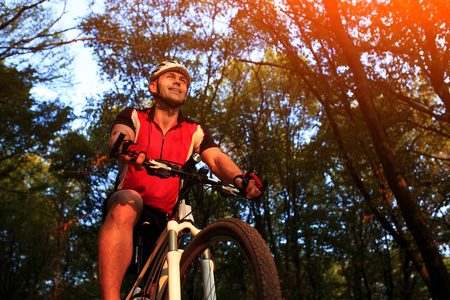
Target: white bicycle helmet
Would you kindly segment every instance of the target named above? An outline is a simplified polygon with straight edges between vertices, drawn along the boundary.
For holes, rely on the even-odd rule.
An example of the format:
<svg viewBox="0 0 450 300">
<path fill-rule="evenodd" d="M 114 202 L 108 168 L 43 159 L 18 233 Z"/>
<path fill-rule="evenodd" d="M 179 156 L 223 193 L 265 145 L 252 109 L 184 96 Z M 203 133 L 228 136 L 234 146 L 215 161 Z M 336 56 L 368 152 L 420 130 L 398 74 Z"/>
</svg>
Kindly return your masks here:
<svg viewBox="0 0 450 300">
<path fill-rule="evenodd" d="M 152 82 L 158 78 L 160 76 L 165 73 L 169 71 L 174 71 L 179 72 L 185 76 L 187 80 L 187 88 L 191 87 L 190 86 L 191 81 L 191 77 L 189 72 L 188 69 L 181 64 L 177 61 L 165 61 L 156 66 L 155 69 L 151 72 L 150 81 L 151 82 Z"/>
</svg>

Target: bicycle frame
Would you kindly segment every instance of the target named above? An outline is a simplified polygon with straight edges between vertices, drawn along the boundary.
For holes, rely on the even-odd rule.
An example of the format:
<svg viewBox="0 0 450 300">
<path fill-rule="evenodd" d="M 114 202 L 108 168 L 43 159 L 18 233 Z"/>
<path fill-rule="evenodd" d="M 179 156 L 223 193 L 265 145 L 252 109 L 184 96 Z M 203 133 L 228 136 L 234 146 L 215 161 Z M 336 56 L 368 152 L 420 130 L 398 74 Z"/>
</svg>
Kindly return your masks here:
<svg viewBox="0 0 450 300">
<path fill-rule="evenodd" d="M 132 292 L 136 289 L 146 273 L 152 262 L 156 262 L 154 265 L 155 270 L 159 264 L 164 264 L 165 271 L 160 274 L 159 278 L 157 278 L 158 284 L 157 288 L 160 292 L 167 284 L 168 300 L 177 300 L 181 299 L 180 264 L 181 257 L 183 250 L 178 247 L 180 236 L 190 232 L 194 237 L 201 231 L 193 225 L 192 215 L 185 215 L 186 218 L 180 219 L 183 221 L 178 221 L 174 219 L 169 220 L 165 229 L 159 237 L 154 249 L 140 272 L 138 277 L 131 290 Z M 202 275 L 204 294 L 209 296 L 205 299 L 212 300 L 216 299 L 215 291 L 214 272 L 214 264 L 208 249 L 204 254 L 200 264 L 200 268 Z M 190 211 L 188 205 L 182 200 L 179 208 L 182 214 Z M 161 293 L 155 292 L 151 294 L 151 299 L 159 299 L 154 295 L 161 295 Z M 130 300 L 132 295 L 131 291 L 124 300 Z M 150 291 L 152 287 L 145 286 L 143 290 Z M 165 256 L 166 258 L 158 264 L 158 259 L 163 259 Z M 164 247 L 166 245 L 169 247 Z"/>
</svg>

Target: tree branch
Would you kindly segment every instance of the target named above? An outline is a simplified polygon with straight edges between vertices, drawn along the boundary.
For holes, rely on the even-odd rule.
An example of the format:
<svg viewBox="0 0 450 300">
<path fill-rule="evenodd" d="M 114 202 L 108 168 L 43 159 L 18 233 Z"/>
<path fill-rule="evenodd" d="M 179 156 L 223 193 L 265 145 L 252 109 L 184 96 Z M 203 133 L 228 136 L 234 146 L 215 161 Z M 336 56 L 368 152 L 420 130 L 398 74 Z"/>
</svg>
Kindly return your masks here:
<svg viewBox="0 0 450 300">
<path fill-rule="evenodd" d="M 9 20 L 4 23 L 0 24 L 0 30 L 2 30 L 8 26 L 10 24 L 19 18 L 26 10 L 31 9 L 41 4 L 48 0 L 41 0 L 36 3 L 31 5 L 22 7 L 16 15 L 15 15 Z"/>
</svg>

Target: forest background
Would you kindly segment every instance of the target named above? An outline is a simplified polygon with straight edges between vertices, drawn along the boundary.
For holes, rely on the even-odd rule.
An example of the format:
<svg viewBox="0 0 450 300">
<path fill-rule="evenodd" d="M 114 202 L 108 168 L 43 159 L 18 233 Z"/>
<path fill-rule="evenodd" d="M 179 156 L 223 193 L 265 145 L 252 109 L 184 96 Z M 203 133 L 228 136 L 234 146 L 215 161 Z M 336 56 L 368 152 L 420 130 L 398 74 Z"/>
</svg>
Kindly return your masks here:
<svg viewBox="0 0 450 300">
<path fill-rule="evenodd" d="M 192 0 L 105 0 L 100 12 L 89 12 L 72 28 L 60 27 L 61 15 L 53 8 L 66 5 L 65 0 L 1 1 L 0 6 L 0 175 L 1 188 L 0 235 L 0 299 L 97 299 L 96 240 L 101 221 L 100 208 L 103 199 L 112 188 L 116 163 L 107 158 L 107 142 L 111 123 L 117 113 L 126 106 L 145 107 L 152 103 L 148 88 L 148 72 L 161 60 L 178 59 L 192 71 L 193 81 L 183 113 L 209 127 L 220 146 L 245 170 L 253 171 L 270 180 L 270 186 L 261 204 L 242 199 L 221 199 L 219 209 L 210 214 L 209 221 L 222 217 L 239 217 L 253 225 L 264 237 L 276 260 L 284 299 L 445 299 L 450 293 L 449 267 L 450 219 L 448 212 L 450 201 L 450 125 L 449 61 L 450 21 L 450 3 L 446 0 L 363 1 L 315 0 Z M 108 89 L 88 98 L 80 115 L 62 98 L 50 101 L 30 92 L 37 86 L 69 87 L 73 84 L 70 43 L 82 43 L 91 49 L 103 80 L 109 84 Z"/>
</svg>

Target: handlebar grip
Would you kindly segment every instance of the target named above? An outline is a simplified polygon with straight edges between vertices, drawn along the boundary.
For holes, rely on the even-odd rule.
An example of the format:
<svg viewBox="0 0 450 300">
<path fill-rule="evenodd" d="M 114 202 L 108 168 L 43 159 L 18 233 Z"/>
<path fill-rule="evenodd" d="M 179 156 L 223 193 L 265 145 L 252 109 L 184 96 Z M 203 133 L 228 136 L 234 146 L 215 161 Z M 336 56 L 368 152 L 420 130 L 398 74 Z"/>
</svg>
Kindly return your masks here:
<svg viewBox="0 0 450 300">
<path fill-rule="evenodd" d="M 120 133 L 113 146 L 109 154 L 109 158 L 117 157 L 119 153 L 120 147 L 121 146 L 123 141 L 125 138 L 125 134 L 121 133 Z"/>
</svg>

